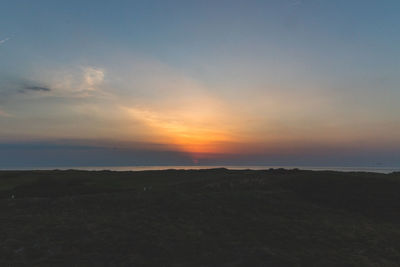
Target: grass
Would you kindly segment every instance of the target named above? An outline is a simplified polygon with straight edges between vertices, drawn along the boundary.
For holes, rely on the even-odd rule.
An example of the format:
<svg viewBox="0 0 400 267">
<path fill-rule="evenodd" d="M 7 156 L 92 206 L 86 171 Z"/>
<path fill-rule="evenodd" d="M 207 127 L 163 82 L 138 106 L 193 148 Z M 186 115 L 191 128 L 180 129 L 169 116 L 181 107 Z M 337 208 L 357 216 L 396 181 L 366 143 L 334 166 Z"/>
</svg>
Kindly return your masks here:
<svg viewBox="0 0 400 267">
<path fill-rule="evenodd" d="M 259 171 L 245 170 L 212 169 L 208 170 L 178 170 L 133 172 L 89 171 L 0 171 L 0 266 L 400 266 L 400 174 L 348 173 L 324 171 L 278 170 Z"/>
</svg>

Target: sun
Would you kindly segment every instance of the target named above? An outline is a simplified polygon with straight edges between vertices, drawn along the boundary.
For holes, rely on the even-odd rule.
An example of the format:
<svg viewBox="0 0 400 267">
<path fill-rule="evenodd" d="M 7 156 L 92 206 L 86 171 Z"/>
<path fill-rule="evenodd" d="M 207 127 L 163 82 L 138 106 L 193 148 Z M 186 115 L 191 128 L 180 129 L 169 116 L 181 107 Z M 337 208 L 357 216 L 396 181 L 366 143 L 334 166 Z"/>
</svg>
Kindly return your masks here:
<svg viewBox="0 0 400 267">
<path fill-rule="evenodd" d="M 224 144 L 228 143 L 233 141 L 233 137 L 225 130 L 221 127 L 217 127 L 218 123 L 215 118 L 209 117 L 207 119 L 199 117 L 198 113 L 192 117 L 188 116 L 182 116 L 175 114 L 161 113 L 143 109 L 134 108 L 130 108 L 129 111 L 135 118 L 141 121 L 152 131 L 154 135 L 158 136 L 157 141 L 160 142 L 176 146 L 183 151 L 194 155 L 222 153 L 224 152 Z M 183 114 L 191 114 L 186 112 Z"/>
</svg>

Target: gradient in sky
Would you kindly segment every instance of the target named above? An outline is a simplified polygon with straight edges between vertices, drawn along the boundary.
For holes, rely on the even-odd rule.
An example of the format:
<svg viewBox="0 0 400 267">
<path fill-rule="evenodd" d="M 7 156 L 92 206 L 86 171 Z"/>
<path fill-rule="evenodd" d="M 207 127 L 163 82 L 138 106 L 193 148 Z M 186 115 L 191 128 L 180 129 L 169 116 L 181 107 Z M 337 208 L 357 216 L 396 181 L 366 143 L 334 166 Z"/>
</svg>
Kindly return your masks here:
<svg viewBox="0 0 400 267">
<path fill-rule="evenodd" d="M 324 0 L 228 1 L 41 1 L 2 0 L 0 11 L 0 167 L 39 166 L 227 164 L 375 166 L 400 166 L 400 1 L 330 1 Z"/>
</svg>

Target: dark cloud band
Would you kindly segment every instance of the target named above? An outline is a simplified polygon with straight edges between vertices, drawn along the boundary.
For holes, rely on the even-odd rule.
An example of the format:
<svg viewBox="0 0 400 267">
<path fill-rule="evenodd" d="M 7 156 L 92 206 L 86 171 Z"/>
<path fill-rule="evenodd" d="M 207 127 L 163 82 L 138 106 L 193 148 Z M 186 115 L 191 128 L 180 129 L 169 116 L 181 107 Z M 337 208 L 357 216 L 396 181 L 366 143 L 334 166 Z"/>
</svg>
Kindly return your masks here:
<svg viewBox="0 0 400 267">
<path fill-rule="evenodd" d="M 34 91 L 40 91 L 47 92 L 51 91 L 51 89 L 47 87 L 37 86 L 25 86 L 23 89 L 23 91 L 29 90 Z"/>
</svg>

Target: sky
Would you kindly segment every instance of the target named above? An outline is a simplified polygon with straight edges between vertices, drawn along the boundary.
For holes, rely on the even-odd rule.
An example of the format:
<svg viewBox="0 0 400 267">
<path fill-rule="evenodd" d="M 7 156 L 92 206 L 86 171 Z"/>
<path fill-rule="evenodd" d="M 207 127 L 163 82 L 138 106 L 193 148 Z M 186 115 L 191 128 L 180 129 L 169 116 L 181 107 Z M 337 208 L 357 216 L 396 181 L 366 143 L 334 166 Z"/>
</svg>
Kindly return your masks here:
<svg viewBox="0 0 400 267">
<path fill-rule="evenodd" d="M 2 0 L 0 4 L 0 168 L 60 166 L 131 165 L 225 165 L 372 166 L 400 166 L 400 1 L 371 1 L 285 0 L 267 1 L 246 0 L 182 1 L 173 0 L 119 1 L 43 1 Z"/>
</svg>

